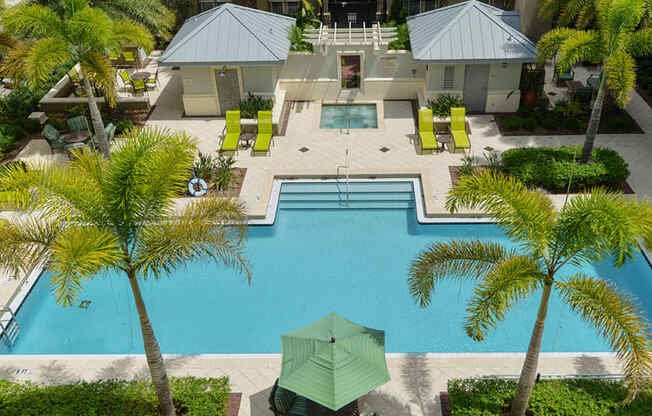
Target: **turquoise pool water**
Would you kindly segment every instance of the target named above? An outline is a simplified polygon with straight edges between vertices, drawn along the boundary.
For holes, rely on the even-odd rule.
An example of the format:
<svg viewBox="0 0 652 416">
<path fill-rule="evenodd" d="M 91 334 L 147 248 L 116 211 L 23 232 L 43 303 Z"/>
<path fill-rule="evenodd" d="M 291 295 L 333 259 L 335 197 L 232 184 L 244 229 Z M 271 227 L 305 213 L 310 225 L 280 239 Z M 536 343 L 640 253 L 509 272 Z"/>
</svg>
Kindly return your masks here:
<svg viewBox="0 0 652 416">
<path fill-rule="evenodd" d="M 508 239 L 493 225 L 420 225 L 416 220 L 411 183 L 352 185 L 347 204 L 344 184 L 284 184 L 275 226 L 250 226 L 248 254 L 253 266 L 253 280 L 250 286 L 232 271 L 212 264 L 196 263 L 163 279 L 142 281 L 142 289 L 163 353 L 280 353 L 280 335 L 303 326 L 333 311 L 357 323 L 386 330 L 388 352 L 518 352 L 526 349 L 536 312 L 539 295 L 517 305 L 498 328 L 481 344 L 466 337 L 462 328 L 466 303 L 472 292 L 472 285 L 449 281 L 441 284 L 430 307 L 422 309 L 415 305 L 408 291 L 406 280 L 410 262 L 419 251 L 433 242 L 454 239 L 500 240 L 509 246 Z M 101 276 L 88 283 L 80 299 L 92 302 L 87 309 L 58 307 L 48 287 L 48 275 L 43 274 L 17 315 L 22 331 L 11 353 L 20 354 L 44 353 L 50 354 L 143 353 L 137 316 L 127 281 L 122 275 Z M 591 327 L 583 323 L 553 296 L 543 342 L 543 352 L 608 352 L 608 347 Z M 581 271 L 614 281 L 624 290 L 638 297 L 648 319 L 652 318 L 652 270 L 640 253 L 634 261 L 617 270 L 604 262 L 585 267 Z M 568 266 L 564 271 L 568 274 L 578 270 Z"/>
<path fill-rule="evenodd" d="M 347 129 L 347 119 L 350 120 L 349 128 L 353 129 L 370 128 L 378 128 L 377 111 L 376 104 L 362 104 L 336 105 L 324 104 L 322 107 L 320 123 L 320 128 L 325 129 Z"/>
</svg>

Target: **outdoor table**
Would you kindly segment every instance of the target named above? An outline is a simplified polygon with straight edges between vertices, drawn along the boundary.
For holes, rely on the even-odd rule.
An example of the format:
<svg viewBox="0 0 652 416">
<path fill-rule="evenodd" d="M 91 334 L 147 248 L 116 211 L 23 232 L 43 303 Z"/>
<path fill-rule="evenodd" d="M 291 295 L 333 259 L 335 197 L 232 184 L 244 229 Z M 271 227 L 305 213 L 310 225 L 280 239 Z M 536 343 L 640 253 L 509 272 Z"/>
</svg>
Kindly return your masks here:
<svg viewBox="0 0 652 416">
<path fill-rule="evenodd" d="M 131 74 L 131 78 L 134 79 L 136 79 L 144 81 L 151 77 L 152 74 L 150 72 L 144 71 L 140 71 L 142 72 L 138 72 Z"/>
<path fill-rule="evenodd" d="M 90 138 L 90 134 L 89 131 L 77 131 L 79 132 L 74 132 L 67 135 L 65 141 L 69 143 L 75 143 L 84 142 Z"/>
<path fill-rule="evenodd" d="M 239 139 L 240 147 L 243 149 L 247 149 L 251 147 L 255 141 L 256 137 L 256 135 L 252 133 L 244 133 L 240 135 Z"/>
<path fill-rule="evenodd" d="M 452 139 L 452 135 L 447 133 L 443 134 L 438 134 L 436 135 L 436 139 L 439 144 L 440 142 L 442 146 L 441 151 L 442 151 L 446 148 L 448 148 L 450 143 Z"/>
</svg>

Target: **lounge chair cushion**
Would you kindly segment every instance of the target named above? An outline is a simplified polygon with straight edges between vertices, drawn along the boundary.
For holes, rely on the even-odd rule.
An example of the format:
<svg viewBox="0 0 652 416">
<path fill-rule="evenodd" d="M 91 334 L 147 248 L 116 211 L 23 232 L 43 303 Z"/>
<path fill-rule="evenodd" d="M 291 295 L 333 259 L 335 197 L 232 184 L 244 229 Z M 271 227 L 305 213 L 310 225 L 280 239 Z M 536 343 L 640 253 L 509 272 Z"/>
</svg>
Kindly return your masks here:
<svg viewBox="0 0 652 416">
<path fill-rule="evenodd" d="M 451 109 L 451 132 L 453 137 L 454 143 L 455 148 L 470 148 L 471 144 L 468 136 L 466 131 L 465 108 L 461 107 L 455 107 Z"/>
<path fill-rule="evenodd" d="M 254 146 L 254 151 L 268 151 L 269 149 L 272 137 L 272 134 L 262 133 L 258 133 Z"/>
<path fill-rule="evenodd" d="M 222 145 L 220 150 L 225 151 L 236 151 L 239 139 L 240 134 L 238 133 L 227 133 L 222 143 Z"/>
<path fill-rule="evenodd" d="M 455 148 L 470 148 L 471 144 L 467 134 L 466 131 L 462 130 L 452 130 L 451 132 L 454 140 Z"/>
<path fill-rule="evenodd" d="M 431 109 L 419 109 L 419 134 L 421 142 L 422 149 L 427 150 L 435 150 L 439 147 L 434 132 L 434 127 L 433 114 Z"/>
</svg>

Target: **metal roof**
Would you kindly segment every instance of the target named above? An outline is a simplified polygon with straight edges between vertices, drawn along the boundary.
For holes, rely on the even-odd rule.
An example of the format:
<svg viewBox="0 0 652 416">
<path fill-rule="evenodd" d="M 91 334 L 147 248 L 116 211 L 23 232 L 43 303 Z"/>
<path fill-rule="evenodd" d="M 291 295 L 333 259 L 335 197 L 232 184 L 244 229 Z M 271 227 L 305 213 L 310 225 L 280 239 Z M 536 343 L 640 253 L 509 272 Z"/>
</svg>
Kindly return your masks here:
<svg viewBox="0 0 652 416">
<path fill-rule="evenodd" d="M 413 56 L 415 61 L 423 63 L 488 63 L 497 61 L 502 62 L 533 62 L 536 58 L 536 46 L 520 31 L 519 16 L 518 12 L 502 10 L 478 1 L 472 0 L 412 16 L 407 19 Z"/>
<path fill-rule="evenodd" d="M 245 65 L 278 64 L 286 60 L 290 46 L 288 31 L 295 22 L 294 18 L 228 3 L 226 3 L 186 20 L 172 40 L 159 60 L 160 65 L 170 66 L 211 65 Z"/>
</svg>

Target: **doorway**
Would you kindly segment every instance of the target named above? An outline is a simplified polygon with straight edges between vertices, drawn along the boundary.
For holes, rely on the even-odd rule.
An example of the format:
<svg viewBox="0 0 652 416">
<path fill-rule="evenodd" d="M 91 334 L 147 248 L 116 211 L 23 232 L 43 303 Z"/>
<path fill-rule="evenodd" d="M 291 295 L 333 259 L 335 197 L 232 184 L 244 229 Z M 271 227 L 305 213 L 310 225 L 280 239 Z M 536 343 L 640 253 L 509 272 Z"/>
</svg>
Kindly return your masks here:
<svg viewBox="0 0 652 416">
<path fill-rule="evenodd" d="M 465 68 L 463 99 L 467 111 L 472 112 L 481 113 L 485 112 L 488 88 L 489 70 L 489 64 L 473 64 L 469 65 L 467 64 Z"/>
<path fill-rule="evenodd" d="M 225 114 L 225 111 L 237 109 L 240 103 L 240 90 L 238 72 L 236 69 L 224 69 L 222 70 L 216 70 L 215 74 L 217 93 L 220 111 L 221 114 Z"/>
</svg>

